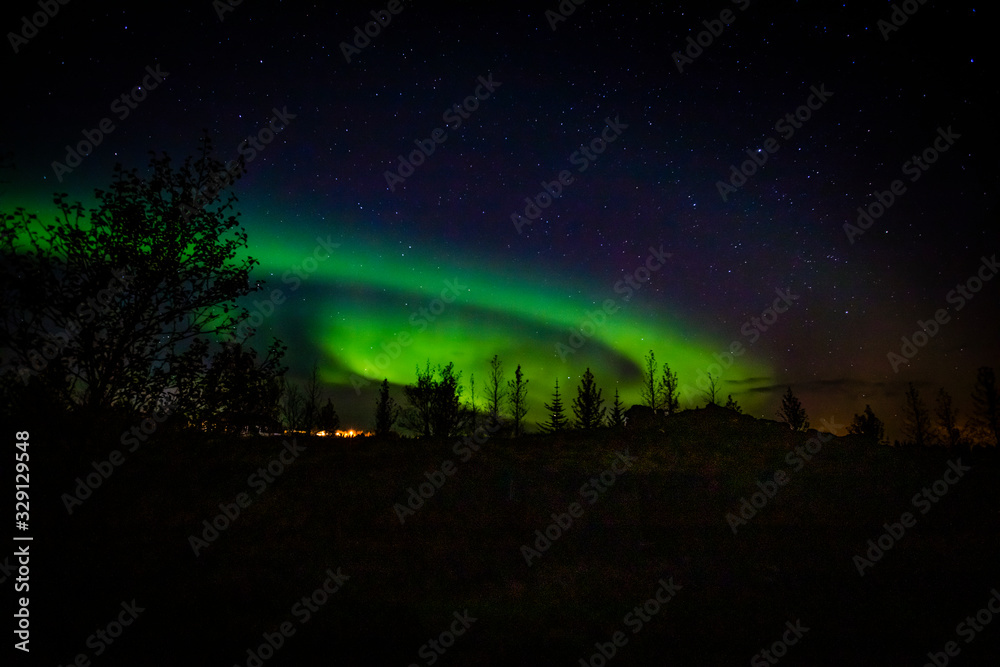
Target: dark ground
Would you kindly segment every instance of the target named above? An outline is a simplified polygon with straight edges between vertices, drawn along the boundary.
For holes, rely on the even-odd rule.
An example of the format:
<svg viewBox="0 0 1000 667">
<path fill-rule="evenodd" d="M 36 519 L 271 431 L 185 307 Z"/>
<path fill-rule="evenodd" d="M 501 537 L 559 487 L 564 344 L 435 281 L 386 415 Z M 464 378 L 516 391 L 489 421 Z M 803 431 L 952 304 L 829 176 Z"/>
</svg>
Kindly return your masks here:
<svg viewBox="0 0 1000 667">
<path fill-rule="evenodd" d="M 452 442 L 299 439 L 305 450 L 259 495 L 247 478 L 281 453 L 283 438 L 225 439 L 160 430 L 133 452 L 70 517 L 60 498 L 118 446 L 118 436 L 44 437 L 45 424 L 32 435 L 32 664 L 69 665 L 82 652 L 96 665 L 248 665 L 247 651 L 288 620 L 296 630 L 264 665 L 428 665 L 420 647 L 447 630 L 457 610 L 478 619 L 434 665 L 578 665 L 621 630 L 628 641 L 607 664 L 744 665 L 781 638 L 788 621 L 809 629 L 780 662 L 791 665 L 923 665 L 950 640 L 959 645 L 955 665 L 992 664 L 1000 644 L 1000 618 L 968 643 L 956 631 L 958 623 L 986 606 L 992 588 L 1000 587 L 1000 492 L 997 451 L 874 447 L 850 438 L 834 438 L 796 472 L 784 456 L 809 436 L 719 409 L 684 412 L 648 428 L 490 441 L 466 463 L 452 452 Z M 440 490 L 401 525 L 392 507 L 447 458 L 457 466 Z M 735 536 L 724 518 L 780 468 L 790 480 Z M 917 521 L 862 578 L 851 559 L 908 510 Z M 576 500 L 584 513 L 529 568 L 520 549 Z M 253 502 L 196 557 L 188 538 L 244 491 Z M 86 640 L 132 600 L 145 610 L 100 656 Z M 956 457 L 971 469 L 924 515 L 910 498 L 938 480 Z M 639 459 L 591 504 L 579 494 L 582 485 L 606 469 L 625 447 Z M 350 578 L 304 624 L 292 607 L 338 569 Z M 636 633 L 623 619 L 672 577 L 681 590 Z"/>
</svg>

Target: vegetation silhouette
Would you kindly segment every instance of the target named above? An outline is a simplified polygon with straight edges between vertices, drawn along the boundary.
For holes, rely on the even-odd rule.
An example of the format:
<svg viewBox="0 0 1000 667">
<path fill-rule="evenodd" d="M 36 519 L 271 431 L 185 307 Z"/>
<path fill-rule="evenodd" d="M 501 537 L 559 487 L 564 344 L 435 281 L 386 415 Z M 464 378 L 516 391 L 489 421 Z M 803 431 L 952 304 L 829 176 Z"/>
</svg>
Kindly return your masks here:
<svg viewBox="0 0 1000 667">
<path fill-rule="evenodd" d="M 625 411 L 624 406 L 621 401 L 618 388 L 616 386 L 614 401 L 608 414 L 608 427 L 616 429 L 625 427 Z"/>
<path fill-rule="evenodd" d="M 781 407 L 778 414 L 780 420 L 788 424 L 791 429 L 796 431 L 809 429 L 809 422 L 806 413 L 799 400 L 794 394 L 789 386 L 782 399 Z"/>
<path fill-rule="evenodd" d="M 861 414 L 855 414 L 851 423 L 847 428 L 849 434 L 861 436 L 865 441 L 871 444 L 882 445 L 889 443 L 885 438 L 885 431 L 884 424 L 874 413 L 869 405 L 866 405 L 864 412 Z"/>
<path fill-rule="evenodd" d="M 573 402 L 573 409 L 576 420 L 576 427 L 583 429 L 592 429 L 604 425 L 606 409 L 603 405 L 604 400 L 601 395 L 601 390 L 596 387 L 593 375 L 588 367 L 585 372 L 578 388 L 578 396 Z"/>
<path fill-rule="evenodd" d="M 904 436 L 910 439 L 915 444 L 922 447 L 930 443 L 931 435 L 930 414 L 913 382 L 909 382 L 905 396 L 904 419 Z"/>
<path fill-rule="evenodd" d="M 198 152 L 175 168 L 168 155 L 151 154 L 146 175 L 115 165 L 109 188 L 95 190 L 96 206 L 88 211 L 61 192 L 53 196 L 59 218 L 48 223 L 20 208 L 0 214 L 0 288 L 8 313 L 0 322 L 0 348 L 3 354 L 2 408 L 9 414 L 63 415 L 93 424 L 133 420 L 155 413 L 170 413 L 172 428 L 197 428 L 233 434 L 284 429 L 309 433 L 334 430 L 340 421 L 329 397 L 325 404 L 316 364 L 303 389 L 286 379 L 282 360 L 288 348 L 275 339 L 262 354 L 251 346 L 250 314 L 237 300 L 262 289 L 262 282 L 250 279 L 258 260 L 241 254 L 248 248 L 247 234 L 239 222 L 235 195 L 225 189 L 245 173 L 241 161 L 226 165 L 212 156 L 211 139 L 201 138 Z M 385 381 L 377 404 L 376 433 L 387 434 L 397 425 L 419 436 L 445 438 L 477 429 L 479 418 L 474 378 L 470 377 L 471 407 L 462 402 L 461 372 L 451 362 L 431 368 L 430 359 L 414 385 L 404 386 L 405 408 L 392 401 Z M 940 389 L 932 415 L 912 382 L 904 398 L 904 442 L 919 445 L 999 444 L 1000 440 L 1000 393 L 992 367 L 977 370 L 970 414 L 963 427 L 950 395 Z M 482 392 L 484 416 L 514 437 L 524 435 L 528 380 L 519 364 L 512 379 L 506 379 L 498 354 L 493 356 Z M 678 376 L 650 350 L 644 359 L 640 396 L 654 416 L 679 414 Z M 618 392 L 610 415 L 588 367 L 573 403 L 576 427 L 626 426 L 626 411 Z M 805 410 L 789 386 L 778 414 L 794 431 L 810 428 Z M 867 406 L 848 429 L 877 443 L 885 443 L 885 426 Z M 543 431 L 568 429 L 558 383 Z M 710 406 L 718 403 L 719 379 L 709 375 L 705 396 Z M 738 412 L 742 409 L 730 393 L 725 405 Z"/>
<path fill-rule="evenodd" d="M 380 386 L 379 395 L 376 403 L 374 424 L 376 436 L 386 436 L 393 432 L 393 428 L 400 414 L 400 409 L 393 398 L 390 396 L 388 379 L 386 377 Z"/>
<path fill-rule="evenodd" d="M 824 437 L 810 426 L 803 406 L 788 387 L 781 423 L 744 414 L 731 393 L 724 408 L 716 404 L 715 382 L 705 408 L 680 410 L 676 374 L 648 353 L 643 404 L 625 409 L 617 385 L 610 413 L 588 367 L 573 406 L 578 428 L 567 428 L 559 385 L 547 407 L 551 433 L 524 433 L 528 379 L 519 364 L 509 380 L 497 354 L 489 360 L 481 425 L 470 376 L 470 403 L 464 403 L 460 372 L 451 361 L 417 370 L 401 408 L 386 377 L 373 406 L 376 437 L 325 447 L 321 438 L 302 434 L 302 458 L 283 465 L 265 502 L 251 502 L 196 562 L 178 559 L 186 531 L 195 530 L 206 509 L 228 511 L 250 476 L 268 470 L 286 445 L 268 437 L 239 438 L 271 419 L 273 430 L 335 431 L 340 420 L 315 367 L 303 388 L 285 378 L 280 340 L 262 355 L 236 333 L 247 317 L 234 301 L 260 287 L 249 279 L 250 262 L 230 263 L 246 236 L 223 240 L 229 219 L 210 160 L 185 181 L 158 161 L 161 182 L 142 184 L 129 177 L 94 229 L 70 219 L 65 229 L 45 229 L 23 214 L 4 215 L 2 292 L 15 309 L 4 320 L 1 343 L 7 361 L 3 408 L 26 419 L 85 412 L 97 421 L 139 417 L 169 408 L 173 425 L 120 473 L 102 458 L 119 434 L 108 431 L 95 440 L 104 451 L 67 456 L 80 431 L 56 432 L 31 461 L 46 471 L 38 495 L 53 498 L 94 475 L 101 481 L 72 517 L 47 515 L 51 553 L 73 554 L 49 577 L 58 593 L 39 607 L 64 611 L 67 600 L 115 608 L 120 589 L 93 584 L 117 578 L 149 594 L 160 617 L 182 619 L 189 644 L 214 647 L 220 663 L 240 653 L 218 637 L 244 637 L 264 619 L 287 619 L 289 591 L 314 591 L 333 554 L 351 566 L 349 586 L 283 649 L 282 660 L 306 665 L 331 636 L 347 636 L 396 662 L 404 660 L 437 629 L 424 621 L 452 614 L 455 601 L 491 611 L 490 626 L 471 649 L 482 665 L 501 653 L 514 633 L 536 648 L 523 662 L 545 655 L 569 664 L 607 628 L 620 626 L 621 610 L 644 600 L 665 572 L 710 594 L 682 597 L 629 648 L 632 661 L 653 664 L 668 641 L 678 662 L 706 663 L 705 632 L 713 646 L 735 641 L 741 651 L 780 625 L 788 608 L 805 609 L 832 637 L 861 635 L 864 650 L 884 632 L 885 608 L 893 608 L 896 625 L 919 637 L 941 630 L 926 620 L 926 588 L 912 586 L 913 570 L 897 566 L 903 546 L 878 565 L 879 586 L 892 597 L 870 597 L 847 618 L 827 596 L 858 584 L 849 561 L 911 494 L 938 478 L 954 458 L 977 471 L 906 538 L 907 566 L 953 568 L 934 600 L 967 609 L 969 583 L 996 561 L 996 554 L 952 546 L 983 529 L 981 508 L 997 506 L 998 393 L 993 368 L 981 367 L 972 386 L 972 410 L 964 423 L 946 391 L 938 391 L 933 422 L 913 385 L 907 393 L 919 448 L 885 448 L 885 426 L 868 405 L 847 427 L 849 436 Z M 517 547 L 566 511 L 594 481 L 606 485 L 553 546 L 541 569 L 526 573 Z M 403 527 L 389 526 L 392 499 L 431 485 L 425 504 Z M 723 518 L 749 496 L 771 494 L 732 538 Z M 53 638 L 52 648 L 71 656 L 91 620 L 69 616 L 70 629 Z M 121 664 L 146 664 L 148 644 L 114 646 Z M 202 224 L 205 235 L 184 240 L 177 221 L 184 216 Z M 608 484 L 603 474 L 627 453 L 636 462 Z M 210 590 L 195 608 L 175 593 Z M 566 615 L 553 632 L 553 610 L 583 609 L 581 617 Z M 192 261 L 182 285 L 174 277 L 180 257 Z M 174 199 L 157 200 L 169 183 L 184 184 Z M 168 243 L 177 233 L 176 249 L 155 253 L 151 241 Z M 109 230 L 122 228 L 123 239 L 108 239 Z M 396 427 L 420 437 L 398 438 Z"/>
<path fill-rule="evenodd" d="M 545 433 L 555 433 L 563 431 L 571 427 L 565 413 L 559 389 L 559 381 L 556 379 L 552 402 L 544 404 L 544 408 L 549 412 L 549 419 L 543 423 L 538 423 L 540 430 Z"/>
<path fill-rule="evenodd" d="M 243 338 L 233 335 L 250 315 L 236 300 L 262 288 L 249 277 L 258 262 L 251 256 L 238 259 L 248 240 L 235 211 L 235 194 L 222 195 L 223 186 L 242 173 L 242 163 L 236 163 L 229 172 L 212 154 L 211 140 L 203 136 L 197 155 L 175 168 L 168 155 L 151 154 L 147 176 L 116 164 L 109 188 L 95 190 L 96 206 L 88 210 L 61 192 L 53 196 L 60 216 L 50 223 L 21 208 L 0 213 L 0 289 L 7 312 L 0 325 L 0 347 L 4 354 L 4 409 L 22 414 L 71 414 L 96 424 L 112 417 L 129 420 L 169 405 L 173 424 L 240 430 L 251 420 L 270 420 L 275 417 L 276 381 L 284 372 L 281 362 L 286 348 L 275 339 L 262 355 L 248 347 L 249 329 Z M 14 389 L 15 384 L 33 388 L 29 394 Z"/>
<path fill-rule="evenodd" d="M 523 432 L 523 420 L 528 411 L 527 400 L 527 388 L 528 380 L 524 378 L 520 363 L 515 370 L 514 380 L 508 380 L 507 391 L 507 395 L 511 418 L 512 432 L 514 437 L 520 436 Z"/>
<path fill-rule="evenodd" d="M 1000 389 L 997 384 L 995 372 L 992 367 L 979 367 L 972 393 L 973 409 L 973 419 L 971 425 L 978 437 L 994 446 L 1000 446 Z"/>
</svg>

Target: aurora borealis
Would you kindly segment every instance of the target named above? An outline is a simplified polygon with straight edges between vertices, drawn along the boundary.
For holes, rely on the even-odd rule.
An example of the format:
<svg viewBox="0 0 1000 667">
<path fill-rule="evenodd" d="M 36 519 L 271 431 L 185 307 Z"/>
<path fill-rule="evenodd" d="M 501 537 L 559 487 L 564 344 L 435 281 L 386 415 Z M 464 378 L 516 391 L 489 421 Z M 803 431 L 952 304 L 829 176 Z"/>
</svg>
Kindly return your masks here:
<svg viewBox="0 0 1000 667">
<path fill-rule="evenodd" d="M 640 306 L 642 287 L 652 281 L 648 271 L 639 274 L 650 282 L 632 281 L 639 289 L 633 290 L 623 279 L 586 293 L 544 272 L 523 273 L 517 281 L 497 281 L 497 273 L 464 261 L 454 261 L 447 267 L 415 253 L 397 258 L 387 257 L 376 263 L 341 246 L 329 257 L 316 263 L 312 274 L 305 271 L 313 263 L 292 260 L 289 253 L 279 265 L 294 267 L 280 276 L 287 285 L 276 301 L 294 300 L 296 291 L 331 290 L 337 294 L 323 312 L 299 316 L 310 340 L 323 341 L 325 379 L 332 383 L 346 383 L 358 390 L 386 376 L 393 384 L 411 383 L 415 368 L 428 360 L 454 361 L 457 368 L 480 374 L 480 388 L 486 365 L 482 349 L 492 350 L 509 364 L 521 363 L 528 377 L 575 377 L 575 367 L 589 367 L 621 381 L 621 391 L 638 402 L 638 364 L 653 342 L 675 362 L 678 371 L 695 374 L 699 360 L 710 359 L 711 347 L 692 342 L 680 324 L 671 323 L 665 313 L 650 316 L 648 307 Z M 262 316 L 271 311 L 268 303 L 259 301 L 254 310 Z M 274 320 L 280 320 L 284 303 L 274 303 Z M 537 392 L 533 397 L 539 404 L 549 393 Z M 343 313 L 365 313 L 361 322 Z M 280 335 L 295 335 L 277 324 Z"/>
<path fill-rule="evenodd" d="M 194 152 L 201 128 L 208 128 L 220 160 L 247 158 L 247 174 L 233 186 L 264 290 L 248 300 L 259 348 L 275 336 L 287 343 L 291 377 L 303 379 L 315 361 L 345 426 L 370 427 L 377 383 L 388 377 L 399 400 L 417 365 L 451 363 L 481 389 L 489 358 L 499 354 L 509 378 L 520 363 L 530 383 L 528 425 L 541 421 L 557 377 L 566 396 L 589 366 L 609 402 L 617 386 L 626 405 L 639 402 L 640 365 L 650 348 L 680 376 L 682 407 L 705 404 L 696 383 L 710 370 L 751 415 L 773 418 L 783 390 L 791 385 L 811 416 L 845 424 L 869 402 L 894 434 L 905 383 L 913 381 L 929 395 L 943 385 L 963 404 L 980 365 L 998 365 L 1000 283 L 986 281 L 960 311 L 945 300 L 1000 249 L 996 226 L 997 134 L 991 109 L 991 63 L 982 60 L 984 21 L 971 4 L 926 4 L 893 31 L 890 3 L 715 2 L 625 6 L 591 1 L 582 4 L 545 2 L 506 8 L 429 8 L 407 2 L 365 40 L 357 37 L 386 5 L 327 7 L 311 3 L 198 3 L 143 13 L 124 3 L 66 5 L 37 35 L 4 56 L 11 108 L 4 145 L 15 166 L 0 185 L 2 203 L 50 215 L 53 191 L 81 200 L 108 183 L 114 162 L 143 168 L 150 150 L 168 152 L 177 163 Z M 111 114 L 109 103 L 129 92 L 136 104 L 69 174 L 52 168 Z M 942 307 L 953 317 L 907 362 L 894 368 L 887 357 Z M 908 185 L 856 238 L 848 229 L 896 180 Z M 907 170 L 947 127 L 959 137 L 911 182 Z M 5 26 L 12 31 L 36 5 L 20 1 L 6 11 Z M 146 95 L 140 84 L 149 67 L 169 74 Z M 808 117 L 796 115 L 817 88 L 827 95 Z M 739 186 L 720 190 L 750 160 Z"/>
</svg>

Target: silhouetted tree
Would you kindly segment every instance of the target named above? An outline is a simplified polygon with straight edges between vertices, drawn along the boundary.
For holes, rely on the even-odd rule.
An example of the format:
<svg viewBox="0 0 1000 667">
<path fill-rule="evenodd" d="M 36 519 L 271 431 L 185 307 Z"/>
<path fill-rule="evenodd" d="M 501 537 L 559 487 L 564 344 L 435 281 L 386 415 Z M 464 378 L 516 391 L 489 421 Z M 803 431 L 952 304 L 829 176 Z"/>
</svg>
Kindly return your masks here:
<svg viewBox="0 0 1000 667">
<path fill-rule="evenodd" d="M 661 391 L 656 378 L 658 365 L 655 359 L 654 351 L 650 350 L 649 354 L 644 357 L 644 365 L 643 370 L 642 385 L 640 389 L 640 399 L 653 410 L 657 410 L 661 404 Z"/>
<path fill-rule="evenodd" d="M 439 367 L 439 379 L 434 386 L 433 415 L 432 427 L 435 437 L 449 438 L 457 434 L 462 427 L 465 419 L 461 404 L 462 387 L 461 382 L 461 372 L 455 373 L 453 363 L 449 362 L 445 367 Z"/>
<path fill-rule="evenodd" d="M 53 395 L 68 396 L 71 408 L 80 407 L 95 415 L 116 407 L 142 411 L 162 398 L 163 392 L 206 371 L 195 355 L 182 356 L 200 338 L 216 344 L 222 336 L 239 343 L 229 334 L 249 316 L 235 300 L 261 288 L 250 280 L 250 271 L 259 262 L 251 257 L 241 258 L 248 238 L 232 210 L 236 196 L 221 197 L 219 188 L 206 189 L 225 165 L 211 157 L 211 143 L 203 137 L 199 155 L 175 169 L 166 155 L 150 158 L 148 178 L 116 164 L 108 190 L 95 190 L 96 206 L 86 211 L 81 203 L 69 203 L 67 193 L 56 194 L 53 201 L 60 214 L 55 221 L 43 221 L 19 208 L 12 213 L 0 212 L 0 293 L 6 314 L 0 319 L 0 349 L 6 350 L 7 361 L 24 382 L 46 379 L 59 385 L 51 387 Z M 187 203 L 200 194 L 201 206 L 192 213 Z M 242 173 L 242 163 L 234 163 L 229 173 Z M 50 365 L 58 368 L 59 373 L 39 373 Z"/>
<path fill-rule="evenodd" d="M 175 413 L 186 416 L 191 423 L 225 433 L 240 433 L 256 426 L 269 425 L 278 420 L 281 385 L 279 378 L 286 370 L 279 365 L 285 351 L 281 345 L 273 345 L 264 359 L 258 359 L 257 351 L 240 343 L 223 343 L 221 349 L 204 362 L 202 374 L 194 375 L 195 380 L 189 383 L 180 377 L 172 393 L 178 400 L 172 408 Z M 207 351 L 207 345 L 203 342 L 187 350 L 187 357 L 196 356 Z"/>
<path fill-rule="evenodd" d="M 486 402 L 485 410 L 491 422 L 495 424 L 499 422 L 503 413 L 503 408 L 507 395 L 507 387 L 504 377 L 502 363 L 496 354 L 490 361 L 490 368 L 484 395 Z"/>
<path fill-rule="evenodd" d="M 318 374 L 318 364 L 314 363 L 312 371 L 304 392 L 303 419 L 303 429 L 310 433 L 318 427 L 321 396 L 321 389 Z"/>
<path fill-rule="evenodd" d="M 552 433 L 566 430 L 569 426 L 568 420 L 565 414 L 560 395 L 558 379 L 556 379 L 555 388 L 551 404 L 544 404 L 545 409 L 549 412 L 549 418 L 547 422 L 537 424 L 544 433 Z"/>
<path fill-rule="evenodd" d="M 855 413 L 851 424 L 847 426 L 848 433 L 862 436 L 873 444 L 887 445 L 888 441 L 885 438 L 885 431 L 884 424 L 880 419 L 876 417 L 869 405 L 866 405 L 864 413 L 860 415 Z"/>
<path fill-rule="evenodd" d="M 528 411 L 527 402 L 527 386 L 528 380 L 524 380 L 520 364 L 516 367 L 515 376 L 515 380 L 508 381 L 507 390 L 508 400 L 511 414 L 513 431 L 513 437 L 519 437 L 522 433 L 522 422 Z"/>
<path fill-rule="evenodd" d="M 452 363 L 432 369 L 428 360 L 425 370 L 417 369 L 417 384 L 404 386 L 404 392 L 409 403 L 408 409 L 403 412 L 401 422 L 404 427 L 425 437 L 433 436 L 447 438 L 456 433 L 462 424 L 460 373 L 456 374 Z"/>
<path fill-rule="evenodd" d="M 718 405 L 718 393 L 719 389 L 718 384 L 718 378 L 714 377 L 710 372 L 707 375 L 708 384 L 707 388 L 702 392 L 705 397 L 708 405 Z"/>
<path fill-rule="evenodd" d="M 936 415 L 938 419 L 938 427 L 941 434 L 941 441 L 945 444 L 951 447 L 955 447 L 959 445 L 961 441 L 961 432 L 957 424 L 958 418 L 958 410 L 954 408 L 952 398 L 944 388 L 940 388 L 936 398 Z"/>
<path fill-rule="evenodd" d="M 603 405 L 602 391 L 596 387 L 593 375 L 588 367 L 585 372 L 578 388 L 578 396 L 573 402 L 573 410 L 576 417 L 577 427 L 585 429 L 596 428 L 602 425 L 604 420 L 606 409 Z"/>
<path fill-rule="evenodd" d="M 731 394 L 729 394 L 725 406 L 727 408 L 735 411 L 738 413 L 742 413 L 742 409 L 736 400 L 734 400 Z"/>
<path fill-rule="evenodd" d="M 663 375 L 660 381 L 660 387 L 661 402 L 662 406 L 668 415 L 672 415 L 679 410 L 679 396 L 678 379 L 676 373 L 671 371 L 669 364 L 664 363 L 663 370 Z"/>
<path fill-rule="evenodd" d="M 996 446 L 1000 445 L 1000 393 L 996 381 L 995 373 L 993 368 L 986 366 L 978 368 L 976 382 L 972 391 L 973 411 L 972 425 L 984 442 Z"/>
<path fill-rule="evenodd" d="M 608 416 L 608 426 L 612 428 L 622 428 L 625 424 L 624 405 L 621 403 L 618 390 L 616 387 L 614 402 Z"/>
<path fill-rule="evenodd" d="M 417 384 L 404 386 L 404 394 L 409 404 L 401 413 L 400 423 L 403 427 L 425 437 L 430 437 L 432 433 L 435 391 L 433 373 L 428 359 L 425 369 L 422 373 L 418 365 L 416 370 L 417 376 Z"/>
<path fill-rule="evenodd" d="M 378 436 L 384 436 L 391 432 L 399 416 L 400 409 L 396 402 L 389 394 L 389 384 L 386 377 L 380 387 L 379 396 L 376 403 L 375 420 L 375 434 Z"/>
<path fill-rule="evenodd" d="M 478 410 L 476 404 L 476 398 L 474 373 L 470 375 L 470 394 L 471 406 L 469 410 L 469 431 L 473 433 L 478 425 Z"/>
<path fill-rule="evenodd" d="M 788 423 L 791 429 L 797 431 L 806 430 L 810 427 L 807 415 L 799 400 L 794 394 L 789 386 L 782 399 L 781 407 L 778 412 L 778 416 L 781 421 Z"/>
<path fill-rule="evenodd" d="M 279 410 L 280 419 L 287 429 L 294 431 L 303 429 L 304 421 L 304 396 L 298 386 L 290 381 L 286 378 L 282 378 L 281 387 L 280 412 Z"/>
<path fill-rule="evenodd" d="M 340 422 L 339 416 L 336 411 L 332 402 L 332 399 L 328 398 L 326 402 L 319 411 L 317 426 L 319 430 L 331 434 L 339 428 Z"/>
<path fill-rule="evenodd" d="M 930 415 L 914 384 L 910 382 L 905 396 L 904 411 L 904 435 L 914 444 L 921 447 L 929 445 L 930 423 Z"/>
</svg>

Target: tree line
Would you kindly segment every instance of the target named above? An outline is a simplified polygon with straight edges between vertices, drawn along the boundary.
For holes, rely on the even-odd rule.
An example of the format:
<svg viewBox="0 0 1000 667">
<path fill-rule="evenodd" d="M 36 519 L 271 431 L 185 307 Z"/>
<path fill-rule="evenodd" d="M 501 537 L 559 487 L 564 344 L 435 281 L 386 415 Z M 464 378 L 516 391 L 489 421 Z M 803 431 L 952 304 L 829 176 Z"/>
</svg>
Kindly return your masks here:
<svg viewBox="0 0 1000 667">
<path fill-rule="evenodd" d="M 375 408 L 375 435 L 391 434 L 397 426 L 419 436 L 448 438 L 458 434 L 473 431 L 484 422 L 501 425 L 501 432 L 513 437 L 523 435 L 526 427 L 528 382 L 519 363 L 512 378 L 507 378 L 498 354 L 489 359 L 489 369 L 481 392 L 476 394 L 474 374 L 470 376 L 468 402 L 463 402 L 464 387 L 461 381 L 461 372 L 456 372 L 453 363 L 432 368 L 429 361 L 423 369 L 417 368 L 417 381 L 403 387 L 406 404 L 400 405 L 391 395 L 387 377 L 381 384 Z M 572 429 L 619 428 L 626 425 L 625 409 L 617 389 L 610 409 L 604 403 L 603 391 L 597 387 L 593 373 L 587 367 L 571 404 L 572 419 L 564 405 L 558 379 L 556 380 L 551 402 L 544 405 L 549 418 L 536 424 L 543 433 L 556 433 Z M 662 402 L 664 395 L 657 383 L 653 382 L 652 406 L 658 410 L 663 403 L 677 407 L 676 376 L 666 371 L 665 376 L 672 391 L 673 401 Z"/>
<path fill-rule="evenodd" d="M 903 400 L 903 440 L 895 439 L 894 446 L 933 446 L 966 447 L 975 445 L 1000 446 L 1000 392 L 993 367 L 979 367 L 971 392 L 972 414 L 964 422 L 960 422 L 960 411 L 955 407 L 952 396 L 943 388 L 939 388 L 935 396 L 935 405 L 933 411 L 927 406 L 913 382 L 908 383 Z M 884 422 L 876 415 L 869 404 L 862 413 L 854 415 L 847 429 L 849 434 L 860 436 L 874 444 L 888 445 Z M 797 431 L 810 428 L 806 412 L 789 387 L 783 397 L 779 417 Z"/>
<path fill-rule="evenodd" d="M 236 301 L 264 289 L 250 274 L 259 261 L 244 253 L 248 240 L 235 209 L 236 195 L 221 193 L 218 174 L 233 172 L 212 155 L 211 141 L 205 136 L 197 154 L 175 168 L 166 154 L 150 157 L 148 177 L 116 165 L 109 189 L 95 189 L 96 206 L 88 210 L 61 192 L 54 196 L 58 219 L 46 223 L 21 208 L 0 212 L 0 294 L 6 309 L 0 320 L 0 405 L 7 414 L 48 418 L 54 415 L 80 416 L 86 425 L 167 413 L 172 426 L 236 433 L 259 425 L 300 431 L 335 430 L 340 422 L 331 399 L 324 401 L 316 367 L 303 389 L 289 382 L 282 361 L 288 348 L 275 338 L 262 353 L 250 344 L 256 330 L 247 325 L 251 314 Z M 398 426 L 419 436 L 447 437 L 474 428 L 484 420 L 501 423 L 514 438 L 526 432 L 528 380 L 519 364 L 508 379 L 496 354 L 479 391 L 471 375 L 467 402 L 461 375 L 452 365 L 418 368 L 416 383 L 405 386 L 402 406 L 389 395 L 388 381 L 383 381 L 376 404 L 375 432 L 384 435 Z M 998 444 L 1000 437 L 1000 401 L 992 367 L 979 368 L 972 395 L 973 412 L 963 423 L 948 393 L 940 389 L 930 410 L 912 383 L 905 396 L 905 442 L 920 445 Z M 545 432 L 625 426 L 627 418 L 617 388 L 610 406 L 588 367 L 567 407 L 558 379 L 537 428 Z M 672 415 L 680 409 L 680 384 L 669 364 L 659 365 L 651 349 L 642 366 L 641 401 L 652 412 Z M 805 411 L 789 386 L 778 417 L 798 431 L 809 427 Z M 884 443 L 884 425 L 868 407 L 850 425 L 850 431 Z M 720 405 L 719 379 L 709 374 L 703 397 L 709 405 Z M 739 403 L 729 394 L 724 406 L 741 413 Z"/>
<path fill-rule="evenodd" d="M 485 385 L 477 395 L 474 375 L 470 377 L 468 401 L 463 402 L 464 386 L 452 363 L 431 368 L 429 360 L 423 370 L 417 368 L 417 382 L 403 387 L 405 403 L 401 405 L 391 397 L 388 379 L 382 380 L 375 408 L 375 434 L 380 435 L 392 434 L 397 426 L 421 437 L 450 437 L 475 430 L 484 421 L 504 424 L 503 432 L 514 437 L 523 435 L 527 406 L 527 381 L 519 364 L 512 379 L 505 378 L 502 361 L 495 354 L 490 360 Z M 973 413 L 962 426 L 951 396 L 942 388 L 937 393 L 934 413 L 925 407 L 918 390 L 910 383 L 904 398 L 904 441 L 895 440 L 896 445 L 944 445 L 954 447 L 977 444 L 997 446 L 1000 442 L 1000 395 L 993 368 L 983 367 L 978 370 L 972 394 Z M 572 417 L 564 402 L 560 381 L 556 378 L 550 401 L 543 404 L 547 419 L 536 423 L 541 433 L 557 433 L 576 429 L 621 428 L 627 426 L 626 412 L 617 388 L 610 406 L 604 406 L 603 390 L 597 387 L 594 375 L 588 366 L 576 388 L 576 397 L 571 401 Z M 680 410 L 680 395 L 677 375 L 666 362 L 661 369 L 652 350 L 644 358 L 640 391 L 643 406 L 657 414 L 672 415 Z M 867 404 L 863 413 L 855 414 L 847 429 L 849 434 L 860 436 L 874 444 L 888 445 L 884 423 Z M 807 431 L 810 424 L 805 408 L 789 386 L 783 396 L 776 416 L 792 430 Z M 707 405 L 720 405 L 718 379 L 710 375 L 702 395 Z M 723 407 L 742 413 L 742 407 L 729 394 Z"/>
<path fill-rule="evenodd" d="M 953 447 L 981 444 L 996 446 L 1000 445 L 1000 392 L 993 367 L 979 367 L 970 395 L 973 413 L 963 421 L 949 393 L 940 387 L 934 396 L 934 407 L 928 407 L 916 386 L 911 381 L 903 398 L 904 440 L 895 444 L 922 446 L 943 445 Z"/>
</svg>

